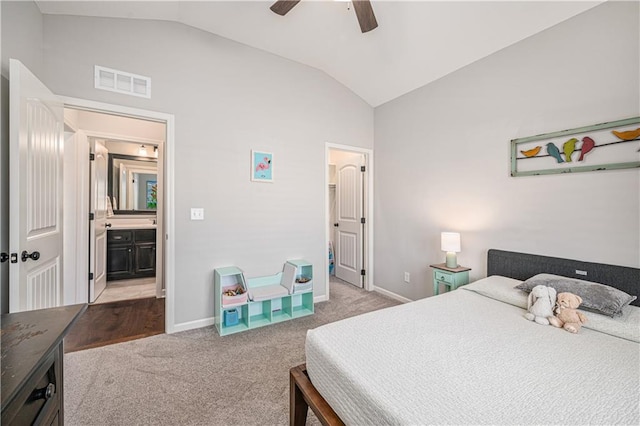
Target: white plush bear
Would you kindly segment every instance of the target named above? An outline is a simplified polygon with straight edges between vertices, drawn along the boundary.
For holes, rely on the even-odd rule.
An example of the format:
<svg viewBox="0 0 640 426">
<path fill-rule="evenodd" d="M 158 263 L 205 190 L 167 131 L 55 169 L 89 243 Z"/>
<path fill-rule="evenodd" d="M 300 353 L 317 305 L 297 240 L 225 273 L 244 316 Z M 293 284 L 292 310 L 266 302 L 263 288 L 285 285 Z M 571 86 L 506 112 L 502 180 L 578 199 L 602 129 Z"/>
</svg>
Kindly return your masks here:
<svg viewBox="0 0 640 426">
<path fill-rule="evenodd" d="M 553 316 L 553 309 L 555 305 L 557 292 L 554 288 L 541 285 L 537 285 L 532 290 L 528 297 L 528 312 L 524 315 L 526 319 L 530 320 L 542 325 L 550 325 L 548 318 Z"/>
</svg>

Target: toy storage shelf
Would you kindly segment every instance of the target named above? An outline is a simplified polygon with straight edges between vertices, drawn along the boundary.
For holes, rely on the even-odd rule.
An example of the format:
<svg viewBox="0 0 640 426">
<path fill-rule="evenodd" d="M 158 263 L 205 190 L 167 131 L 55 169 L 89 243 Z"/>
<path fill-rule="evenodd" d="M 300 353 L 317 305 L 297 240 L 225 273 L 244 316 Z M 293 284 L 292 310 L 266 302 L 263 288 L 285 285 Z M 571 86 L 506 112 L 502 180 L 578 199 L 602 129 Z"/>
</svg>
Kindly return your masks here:
<svg viewBox="0 0 640 426">
<path fill-rule="evenodd" d="M 269 276 L 245 279 L 243 271 L 235 266 L 214 269 L 215 303 L 215 325 L 220 335 L 223 336 L 306 316 L 314 313 L 313 293 L 313 265 L 304 260 L 290 260 L 285 263 L 282 272 Z M 240 286 L 250 293 L 259 287 L 276 286 L 281 286 L 288 290 L 288 294 L 257 301 L 247 300 L 240 303 L 223 303 L 223 293 L 225 288 Z M 235 319 L 229 323 L 225 320 L 230 314 Z"/>
</svg>

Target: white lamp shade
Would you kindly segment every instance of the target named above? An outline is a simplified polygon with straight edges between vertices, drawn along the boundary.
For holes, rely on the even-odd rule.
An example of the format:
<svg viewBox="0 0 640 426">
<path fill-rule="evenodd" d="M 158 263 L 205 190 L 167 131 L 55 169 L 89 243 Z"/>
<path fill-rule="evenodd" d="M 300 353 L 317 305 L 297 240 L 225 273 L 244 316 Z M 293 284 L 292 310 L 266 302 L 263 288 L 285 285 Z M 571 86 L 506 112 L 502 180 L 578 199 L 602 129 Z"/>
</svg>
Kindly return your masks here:
<svg viewBox="0 0 640 426">
<path fill-rule="evenodd" d="M 453 232 L 441 232 L 441 250 L 447 252 L 460 252 L 461 250 L 460 234 Z"/>
</svg>

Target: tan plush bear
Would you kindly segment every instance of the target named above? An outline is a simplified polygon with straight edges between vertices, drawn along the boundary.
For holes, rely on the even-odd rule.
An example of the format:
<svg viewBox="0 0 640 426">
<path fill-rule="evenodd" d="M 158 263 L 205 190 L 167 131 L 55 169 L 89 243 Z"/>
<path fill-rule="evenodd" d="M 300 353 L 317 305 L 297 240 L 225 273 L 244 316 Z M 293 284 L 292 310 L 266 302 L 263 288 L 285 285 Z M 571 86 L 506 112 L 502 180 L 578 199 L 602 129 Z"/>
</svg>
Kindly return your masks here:
<svg viewBox="0 0 640 426">
<path fill-rule="evenodd" d="M 581 313 L 577 311 L 578 306 L 582 303 L 582 298 L 572 293 L 564 292 L 558 294 L 555 311 L 555 315 L 548 318 L 551 325 L 559 328 L 563 328 L 572 333 L 577 333 L 583 324 L 587 322 L 587 318 Z"/>
</svg>

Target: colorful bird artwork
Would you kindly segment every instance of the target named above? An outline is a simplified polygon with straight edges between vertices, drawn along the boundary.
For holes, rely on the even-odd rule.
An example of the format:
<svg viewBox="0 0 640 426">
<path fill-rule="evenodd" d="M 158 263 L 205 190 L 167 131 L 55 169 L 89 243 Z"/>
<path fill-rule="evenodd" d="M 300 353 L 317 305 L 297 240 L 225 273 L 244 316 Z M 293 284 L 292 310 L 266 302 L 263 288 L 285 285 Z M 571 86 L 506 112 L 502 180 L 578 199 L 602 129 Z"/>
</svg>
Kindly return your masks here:
<svg viewBox="0 0 640 426">
<path fill-rule="evenodd" d="M 542 147 L 541 146 L 537 146 L 537 147 L 528 150 L 522 151 L 523 150 L 519 151 L 526 157 L 533 157 L 537 155 L 540 151 Z"/>
<path fill-rule="evenodd" d="M 628 141 L 634 140 L 640 138 L 640 128 L 639 128 L 635 130 L 623 131 L 619 131 L 613 130 L 612 133 L 621 140 Z"/>
<path fill-rule="evenodd" d="M 263 162 L 259 163 L 256 167 L 256 172 L 268 170 L 270 166 L 271 161 L 268 157 L 264 157 L 264 158 Z"/>
<path fill-rule="evenodd" d="M 578 157 L 578 161 L 583 161 L 584 159 L 585 154 L 586 154 L 592 150 L 595 146 L 595 141 L 591 138 L 587 136 L 583 138 L 582 137 L 581 153 L 579 159 Z"/>
<path fill-rule="evenodd" d="M 557 163 L 563 163 L 564 161 L 561 156 L 560 152 L 558 148 L 555 144 L 550 142 L 546 144 L 547 152 L 550 156 L 554 157 L 557 161 Z"/>
<path fill-rule="evenodd" d="M 575 150 L 575 145 L 577 141 L 578 143 L 578 139 L 574 138 L 571 138 L 563 144 L 563 150 L 565 157 L 565 161 L 568 162 L 572 162 L 571 156 L 572 154 Z"/>
</svg>

